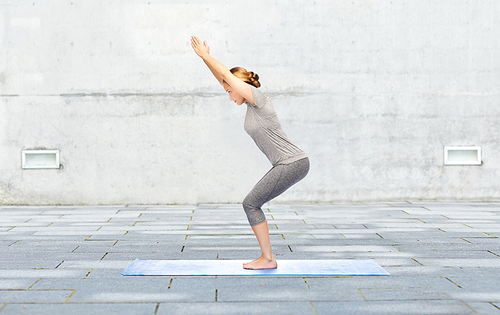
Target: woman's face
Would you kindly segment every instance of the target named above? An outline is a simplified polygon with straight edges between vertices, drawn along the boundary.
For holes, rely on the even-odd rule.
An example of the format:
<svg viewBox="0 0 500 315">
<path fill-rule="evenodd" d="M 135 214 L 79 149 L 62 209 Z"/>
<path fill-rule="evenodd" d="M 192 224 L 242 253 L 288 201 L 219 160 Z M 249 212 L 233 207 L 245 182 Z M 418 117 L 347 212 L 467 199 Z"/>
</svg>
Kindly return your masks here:
<svg viewBox="0 0 500 315">
<path fill-rule="evenodd" d="M 224 82 L 224 88 L 227 93 L 228 93 L 230 100 L 234 102 L 238 105 L 241 105 L 247 100 L 244 98 L 229 85 L 228 84 Z"/>
</svg>

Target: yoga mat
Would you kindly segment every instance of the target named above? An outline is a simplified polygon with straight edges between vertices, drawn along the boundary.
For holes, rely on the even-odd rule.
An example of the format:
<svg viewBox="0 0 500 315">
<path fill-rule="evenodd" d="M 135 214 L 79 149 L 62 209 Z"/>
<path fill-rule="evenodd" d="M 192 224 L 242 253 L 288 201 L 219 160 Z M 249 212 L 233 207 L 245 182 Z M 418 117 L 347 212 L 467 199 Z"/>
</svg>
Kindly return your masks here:
<svg viewBox="0 0 500 315">
<path fill-rule="evenodd" d="M 251 270 L 243 269 L 242 264 L 246 261 L 240 260 L 143 260 L 135 259 L 121 274 L 124 276 L 232 276 L 260 276 L 264 275 L 281 276 L 386 276 L 390 275 L 385 270 L 372 260 L 278 260 L 278 269 Z"/>
</svg>

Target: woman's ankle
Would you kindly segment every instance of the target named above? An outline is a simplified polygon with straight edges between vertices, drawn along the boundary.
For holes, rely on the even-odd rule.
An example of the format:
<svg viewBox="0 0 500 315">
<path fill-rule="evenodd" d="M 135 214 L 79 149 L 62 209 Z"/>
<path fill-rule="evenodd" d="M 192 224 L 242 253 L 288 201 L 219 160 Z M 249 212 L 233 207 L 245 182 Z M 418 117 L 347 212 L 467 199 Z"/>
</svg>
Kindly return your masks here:
<svg viewBox="0 0 500 315">
<path fill-rule="evenodd" d="M 268 255 L 270 254 L 265 255 L 263 253 L 261 257 L 264 259 L 265 259 L 269 261 L 271 261 L 275 260 L 275 258 L 274 254 Z"/>
</svg>

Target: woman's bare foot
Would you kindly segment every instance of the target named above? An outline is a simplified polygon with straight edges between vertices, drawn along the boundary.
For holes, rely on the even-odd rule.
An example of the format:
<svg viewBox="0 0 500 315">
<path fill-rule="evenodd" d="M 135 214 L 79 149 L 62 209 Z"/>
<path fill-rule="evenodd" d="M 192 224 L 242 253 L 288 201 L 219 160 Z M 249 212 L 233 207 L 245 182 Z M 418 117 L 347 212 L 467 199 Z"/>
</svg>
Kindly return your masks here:
<svg viewBox="0 0 500 315">
<path fill-rule="evenodd" d="M 272 259 L 268 259 L 261 256 L 261 257 L 257 259 L 247 263 L 244 263 L 243 266 L 244 269 L 254 269 L 252 270 L 261 269 L 276 269 L 277 267 L 277 262 L 274 257 Z"/>
</svg>

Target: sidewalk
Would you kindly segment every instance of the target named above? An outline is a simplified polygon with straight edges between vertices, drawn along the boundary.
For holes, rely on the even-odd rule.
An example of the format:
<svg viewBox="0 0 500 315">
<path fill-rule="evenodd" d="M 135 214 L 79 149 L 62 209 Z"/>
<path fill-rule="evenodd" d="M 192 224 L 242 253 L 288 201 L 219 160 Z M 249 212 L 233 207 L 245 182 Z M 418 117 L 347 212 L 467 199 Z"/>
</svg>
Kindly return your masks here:
<svg viewBox="0 0 500 315">
<path fill-rule="evenodd" d="M 0 315 L 15 314 L 312 314 L 500 314 L 500 203 L 394 203 L 362 205 L 270 205 L 265 207 L 274 251 L 278 260 L 285 259 L 373 259 L 392 275 L 384 277 L 126 277 L 119 273 L 135 259 L 253 259 L 259 256 L 259 248 L 240 205 L 156 206 L 140 206 L 22 207 L 0 206 Z"/>
</svg>

